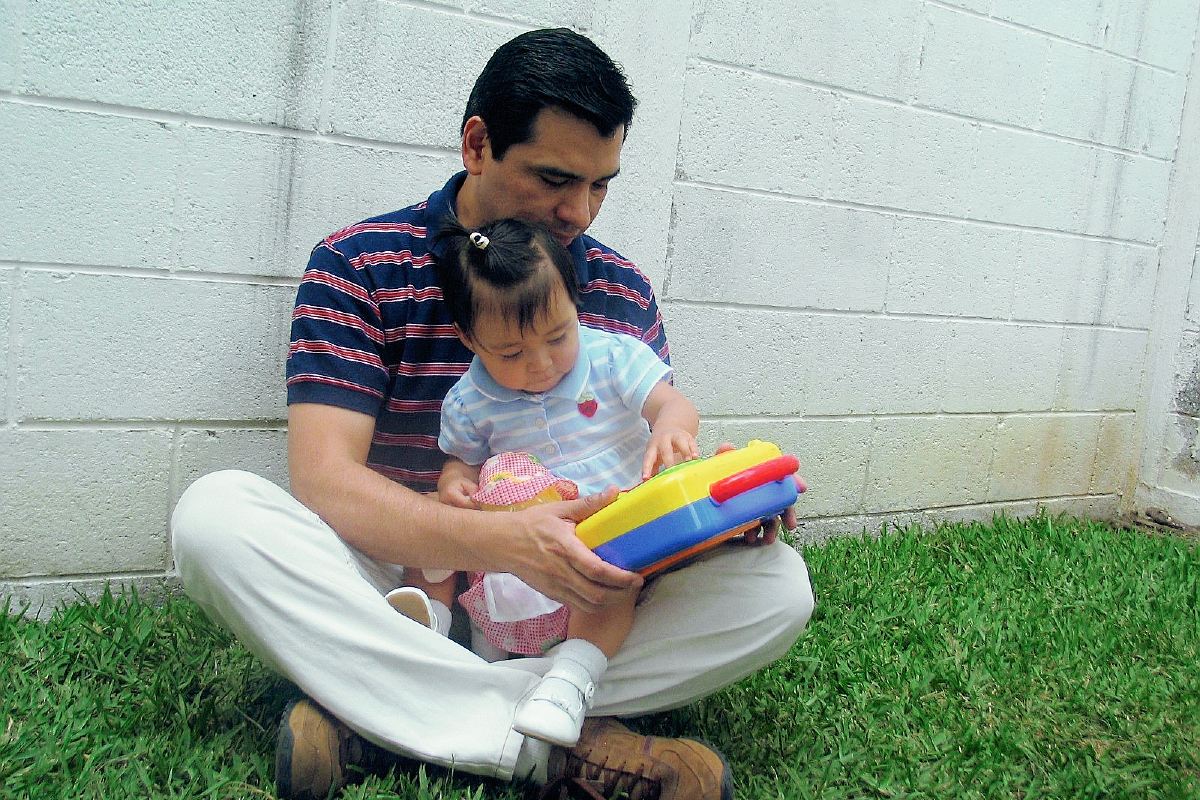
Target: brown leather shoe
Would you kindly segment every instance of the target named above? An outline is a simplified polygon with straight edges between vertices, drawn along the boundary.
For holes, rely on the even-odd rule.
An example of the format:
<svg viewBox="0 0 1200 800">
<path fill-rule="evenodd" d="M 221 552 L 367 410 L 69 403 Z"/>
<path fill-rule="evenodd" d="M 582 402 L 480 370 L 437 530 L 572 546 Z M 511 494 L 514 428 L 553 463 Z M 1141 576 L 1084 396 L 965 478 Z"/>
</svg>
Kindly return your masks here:
<svg viewBox="0 0 1200 800">
<path fill-rule="evenodd" d="M 395 756 L 364 740 L 318 705 L 306 697 L 289 703 L 283 712 L 277 740 L 276 767 L 276 787 L 278 796 L 284 800 L 325 800 L 330 794 L 361 778 L 365 771 L 380 771 L 395 760 Z"/>
<path fill-rule="evenodd" d="M 542 793 L 543 798 L 587 797 L 596 798 L 626 797 L 630 800 L 734 800 L 731 770 L 721 754 L 696 740 L 650 737 L 636 734 L 614 719 L 601 717 L 586 720 L 578 743 L 573 749 L 554 748 L 549 767 L 549 781 Z"/>
</svg>

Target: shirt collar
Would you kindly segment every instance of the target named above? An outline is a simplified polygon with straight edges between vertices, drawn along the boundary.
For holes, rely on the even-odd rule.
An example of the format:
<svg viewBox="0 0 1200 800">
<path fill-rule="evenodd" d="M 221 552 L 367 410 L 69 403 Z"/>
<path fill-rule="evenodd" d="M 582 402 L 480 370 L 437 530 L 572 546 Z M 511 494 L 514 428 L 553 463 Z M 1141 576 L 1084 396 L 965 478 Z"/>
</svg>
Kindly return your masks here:
<svg viewBox="0 0 1200 800">
<path fill-rule="evenodd" d="M 585 344 L 581 335 L 579 341 L 579 353 L 572 369 L 556 386 L 544 393 L 536 394 L 515 390 L 502 386 L 493 379 L 477 356 L 473 358 L 468 373 L 478 390 L 489 399 L 499 402 L 507 402 L 517 400 L 536 400 L 549 397 L 576 401 L 587 384 L 590 373 L 590 360 L 587 356 Z"/>
</svg>

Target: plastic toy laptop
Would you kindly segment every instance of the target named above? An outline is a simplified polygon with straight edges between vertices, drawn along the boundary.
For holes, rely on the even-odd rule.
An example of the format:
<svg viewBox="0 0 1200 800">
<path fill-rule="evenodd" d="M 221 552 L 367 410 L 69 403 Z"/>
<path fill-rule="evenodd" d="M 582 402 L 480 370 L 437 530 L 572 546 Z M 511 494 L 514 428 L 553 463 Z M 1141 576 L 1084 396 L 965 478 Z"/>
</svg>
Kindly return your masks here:
<svg viewBox="0 0 1200 800">
<path fill-rule="evenodd" d="M 783 455 L 776 445 L 754 439 L 746 447 L 676 465 L 618 496 L 614 502 L 576 526 L 577 535 L 605 561 L 645 576 L 660 572 L 758 525 L 760 520 L 776 515 L 792 505 L 805 487 L 794 477 L 800 465 L 794 456 Z"/>
</svg>

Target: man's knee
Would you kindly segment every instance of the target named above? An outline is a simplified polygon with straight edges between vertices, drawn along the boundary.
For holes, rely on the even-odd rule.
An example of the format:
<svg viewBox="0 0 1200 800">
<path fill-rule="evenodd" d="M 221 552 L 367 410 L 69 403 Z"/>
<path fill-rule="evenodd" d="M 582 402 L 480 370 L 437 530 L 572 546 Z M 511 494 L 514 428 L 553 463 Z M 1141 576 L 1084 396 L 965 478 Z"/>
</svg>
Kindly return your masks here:
<svg viewBox="0 0 1200 800">
<path fill-rule="evenodd" d="M 244 535 L 247 505 L 260 490 L 259 483 L 270 483 L 259 476 L 239 470 L 225 470 L 204 475 L 191 484 L 181 495 L 172 516 L 171 523 L 172 545 L 177 565 L 188 562 L 208 562 L 215 558 L 230 556 L 236 542 Z"/>
<path fill-rule="evenodd" d="M 801 555 L 789 545 L 780 542 L 775 544 L 777 562 L 771 589 L 771 605 L 776 611 L 780 630 L 793 641 L 801 634 L 808 624 L 816 605 L 806 563 Z"/>
</svg>

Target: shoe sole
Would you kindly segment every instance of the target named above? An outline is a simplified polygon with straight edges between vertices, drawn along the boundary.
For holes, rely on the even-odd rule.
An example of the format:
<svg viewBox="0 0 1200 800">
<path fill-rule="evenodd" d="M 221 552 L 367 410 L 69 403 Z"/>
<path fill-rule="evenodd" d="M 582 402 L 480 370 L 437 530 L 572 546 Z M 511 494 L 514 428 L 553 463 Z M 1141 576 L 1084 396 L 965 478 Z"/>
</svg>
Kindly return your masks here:
<svg viewBox="0 0 1200 800">
<path fill-rule="evenodd" d="M 276 760 L 276 787 L 277 795 L 281 798 L 291 798 L 293 793 L 292 778 L 292 758 L 295 746 L 294 734 L 289 723 L 292 714 L 295 708 L 302 700 L 298 699 L 292 701 L 286 706 L 282 715 L 277 737 Z"/>
<path fill-rule="evenodd" d="M 435 620 L 429 600 L 423 594 L 394 590 L 386 595 L 387 602 L 398 612 L 404 616 L 430 629 L 434 628 Z"/>
</svg>

